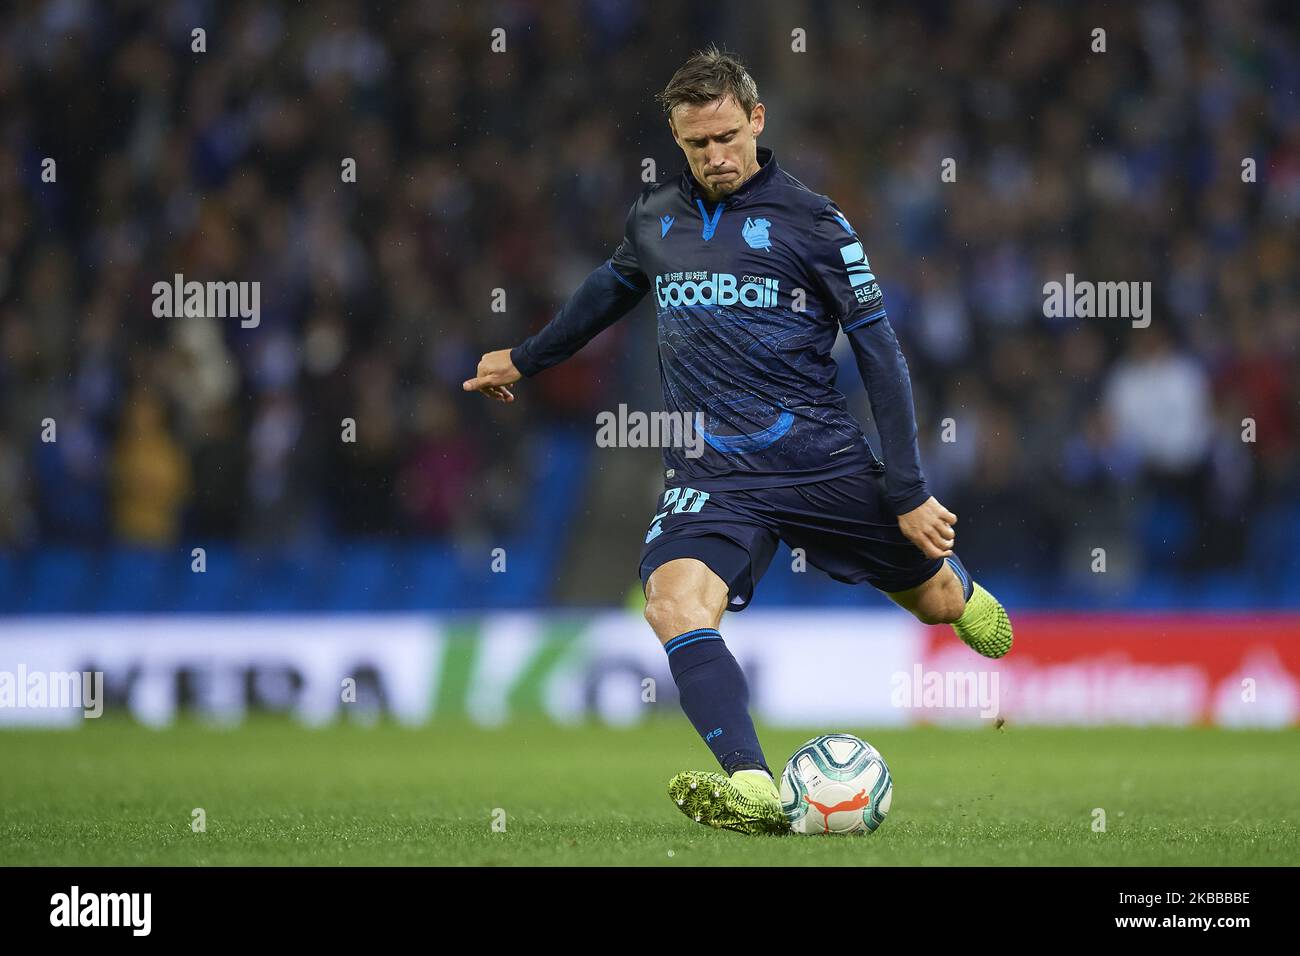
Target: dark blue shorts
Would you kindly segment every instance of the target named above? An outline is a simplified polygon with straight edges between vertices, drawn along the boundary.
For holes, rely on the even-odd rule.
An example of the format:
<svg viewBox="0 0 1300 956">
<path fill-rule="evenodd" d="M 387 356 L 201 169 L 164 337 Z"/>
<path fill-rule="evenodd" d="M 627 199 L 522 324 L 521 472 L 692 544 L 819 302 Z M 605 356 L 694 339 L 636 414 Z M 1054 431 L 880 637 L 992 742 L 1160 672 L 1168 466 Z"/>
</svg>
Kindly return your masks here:
<svg viewBox="0 0 1300 956">
<path fill-rule="evenodd" d="M 697 558 L 728 584 L 731 610 L 741 610 L 749 604 L 755 587 L 767 569 L 781 540 L 792 549 L 802 548 L 807 561 L 841 582 L 853 584 L 867 583 L 885 592 L 898 592 L 920 585 L 942 569 L 943 559 L 929 559 L 903 535 L 885 496 L 883 475 L 864 473 L 778 488 L 704 492 L 686 487 L 668 487 L 660 498 L 639 561 L 643 588 L 656 567 L 676 558 Z"/>
</svg>

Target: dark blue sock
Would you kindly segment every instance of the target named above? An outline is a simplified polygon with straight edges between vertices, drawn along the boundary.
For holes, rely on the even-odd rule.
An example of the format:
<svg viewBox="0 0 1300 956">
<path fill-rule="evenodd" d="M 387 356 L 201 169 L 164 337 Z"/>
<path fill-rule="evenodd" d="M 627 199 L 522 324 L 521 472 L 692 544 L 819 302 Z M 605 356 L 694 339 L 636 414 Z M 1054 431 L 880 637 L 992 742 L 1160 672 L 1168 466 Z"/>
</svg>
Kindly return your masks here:
<svg viewBox="0 0 1300 956">
<path fill-rule="evenodd" d="M 710 748 L 727 774 L 746 769 L 760 769 L 768 771 L 748 709 L 749 693 L 745 676 L 715 628 L 700 628 L 678 635 L 665 644 L 672 675 L 677 685 L 682 709 Z"/>
<path fill-rule="evenodd" d="M 973 580 L 957 556 L 953 555 L 946 559 L 953 569 L 957 576 L 962 586 L 965 601 L 969 601 L 972 595 L 974 584 Z"/>
</svg>

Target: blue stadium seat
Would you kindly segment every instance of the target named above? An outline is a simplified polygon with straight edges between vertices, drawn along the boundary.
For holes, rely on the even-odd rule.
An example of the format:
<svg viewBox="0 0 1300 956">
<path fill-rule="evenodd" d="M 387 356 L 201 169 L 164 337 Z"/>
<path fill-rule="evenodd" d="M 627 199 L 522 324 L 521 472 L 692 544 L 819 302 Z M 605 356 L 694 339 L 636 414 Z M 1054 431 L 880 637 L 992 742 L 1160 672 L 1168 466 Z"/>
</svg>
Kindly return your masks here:
<svg viewBox="0 0 1300 956">
<path fill-rule="evenodd" d="M 236 594 L 240 586 L 238 559 L 234 549 L 225 545 L 203 545 L 205 553 L 205 570 L 201 573 L 192 570 L 193 559 L 188 551 L 173 593 L 172 604 L 176 611 L 194 613 L 214 613 L 234 609 L 237 605 Z"/>
<path fill-rule="evenodd" d="M 51 548 L 36 550 L 27 560 L 29 564 L 25 575 L 26 593 L 20 596 L 16 610 L 20 613 L 67 613 L 92 611 L 98 606 L 99 592 L 99 554 L 91 549 Z"/>
<path fill-rule="evenodd" d="M 178 549 L 166 550 L 151 550 L 128 548 L 119 548 L 105 553 L 102 587 L 96 606 L 96 610 L 110 613 L 143 612 L 157 612 L 170 610 L 172 597 L 176 584 L 178 566 L 188 572 L 190 562 L 185 553 Z"/>
</svg>

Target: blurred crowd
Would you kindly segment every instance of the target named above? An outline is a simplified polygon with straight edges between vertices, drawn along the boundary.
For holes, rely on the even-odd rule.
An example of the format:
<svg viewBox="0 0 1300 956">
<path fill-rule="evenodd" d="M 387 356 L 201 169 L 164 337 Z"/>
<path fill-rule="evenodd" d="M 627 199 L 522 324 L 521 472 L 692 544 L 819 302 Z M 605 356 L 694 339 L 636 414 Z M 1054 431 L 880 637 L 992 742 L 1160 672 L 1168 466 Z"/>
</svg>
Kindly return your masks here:
<svg viewBox="0 0 1300 956">
<path fill-rule="evenodd" d="M 459 392 L 481 352 L 514 344 L 541 325 L 617 242 L 647 157 L 667 179 L 683 165 L 651 98 L 690 51 L 715 40 L 745 58 L 769 112 L 764 141 L 795 176 L 835 199 L 862 233 L 913 373 L 926 469 L 939 496 L 984 533 L 962 538 L 966 561 L 1064 567 L 1093 541 L 1126 554 L 1188 522 L 1179 567 L 1232 566 L 1242 558 L 1253 520 L 1300 495 L 1300 46 L 1295 9 L 1286 2 L 1079 4 L 702 4 L 671 2 L 352 3 L 19 1 L 0 12 L 0 546 L 117 541 L 160 546 L 193 535 L 275 543 L 337 535 L 481 535 L 510 527 L 529 508 L 537 431 L 555 423 L 589 423 L 637 389 L 653 409 L 654 319 L 648 303 L 572 361 L 527 384 L 524 405 L 504 406 Z M 1150 281 L 1154 299 L 1149 329 L 1118 319 L 1045 318 L 1042 285 L 1070 274 L 1092 281 Z M 261 282 L 261 320 L 154 317 L 152 285 L 173 278 Z M 840 381 L 862 403 L 851 360 Z M 791 51 L 794 29 L 805 30 L 808 53 Z M 505 52 L 492 52 L 493 29 L 504 29 Z M 356 182 L 342 179 L 344 160 L 356 160 Z"/>
</svg>

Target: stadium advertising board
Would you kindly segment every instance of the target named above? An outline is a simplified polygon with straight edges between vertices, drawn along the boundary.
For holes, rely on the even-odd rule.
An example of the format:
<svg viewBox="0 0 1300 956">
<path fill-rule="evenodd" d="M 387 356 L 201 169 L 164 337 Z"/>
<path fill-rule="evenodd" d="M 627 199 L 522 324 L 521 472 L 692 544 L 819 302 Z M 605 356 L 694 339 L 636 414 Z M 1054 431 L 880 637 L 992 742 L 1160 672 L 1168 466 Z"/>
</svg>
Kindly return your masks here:
<svg viewBox="0 0 1300 956">
<path fill-rule="evenodd" d="M 236 723 L 252 712 L 285 712 L 308 724 L 389 717 L 410 724 L 456 718 L 491 727 L 524 717 L 628 725 L 659 715 L 680 716 L 665 657 L 635 613 L 614 611 L 588 614 L 385 615 L 345 617 L 26 618 L 8 620 L 0 637 L 0 724 L 69 726 L 89 717 L 126 715 L 146 725 L 165 726 L 184 713 L 221 723 Z M 1300 721 L 1300 617 L 1287 615 L 1210 617 L 1019 615 L 1015 651 L 1000 662 L 977 657 L 941 628 L 927 628 L 893 612 L 750 610 L 726 622 L 728 640 L 747 675 L 756 715 L 771 725 L 895 726 L 924 723 L 979 725 L 999 719 L 1017 724 L 1291 726 Z M 86 694 L 61 692 L 83 676 Z"/>
</svg>

